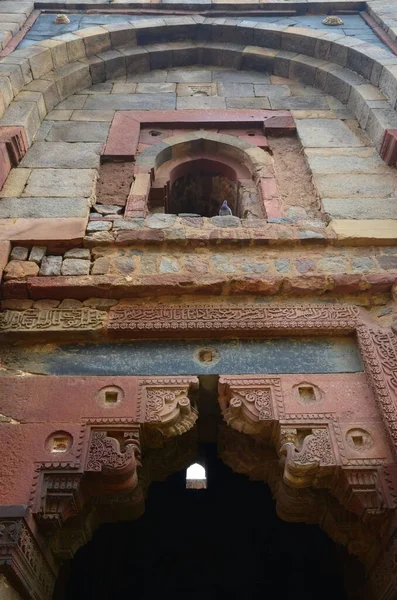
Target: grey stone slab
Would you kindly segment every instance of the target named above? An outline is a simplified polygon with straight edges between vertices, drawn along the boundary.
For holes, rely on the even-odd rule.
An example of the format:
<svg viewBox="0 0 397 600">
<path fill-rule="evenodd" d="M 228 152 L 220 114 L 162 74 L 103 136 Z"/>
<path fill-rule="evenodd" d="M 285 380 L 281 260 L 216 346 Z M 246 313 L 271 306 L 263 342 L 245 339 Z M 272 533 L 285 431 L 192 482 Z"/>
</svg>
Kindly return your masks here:
<svg viewBox="0 0 397 600">
<path fill-rule="evenodd" d="M 99 167 L 100 154 L 102 145 L 98 143 L 70 143 L 57 141 L 59 142 L 37 142 L 33 144 L 24 157 L 20 166 L 37 168 L 46 167 L 61 168 L 80 169 L 95 168 Z"/>
<path fill-rule="evenodd" d="M 218 83 L 218 92 L 220 96 L 237 97 L 254 97 L 254 88 L 253 84 L 241 83 Z"/>
<path fill-rule="evenodd" d="M 255 84 L 254 87 L 255 96 L 260 97 L 267 97 L 270 99 L 277 99 L 286 98 L 291 96 L 291 91 L 289 85 Z"/>
<path fill-rule="evenodd" d="M 29 257 L 29 261 L 35 262 L 36 264 L 40 265 L 42 260 L 43 259 L 47 252 L 47 247 L 43 246 L 33 246 L 30 252 Z"/>
<path fill-rule="evenodd" d="M 296 121 L 296 125 L 298 134 L 303 146 L 310 147 L 334 147 L 338 148 L 345 147 L 359 147 L 365 145 L 349 128 L 345 123 L 340 120 L 334 119 L 302 119 Z"/>
<path fill-rule="evenodd" d="M 140 94 L 145 93 L 155 94 L 164 93 L 176 93 L 176 83 L 154 83 L 148 82 L 150 83 L 138 83 L 137 90 L 136 88 L 136 93 Z"/>
<path fill-rule="evenodd" d="M 154 70 L 149 72 L 141 73 L 136 73 L 127 75 L 126 82 L 149 83 L 162 83 L 166 82 L 166 79 L 168 74 L 168 70 Z"/>
<path fill-rule="evenodd" d="M 324 211 L 333 218 L 338 219 L 397 219 L 397 198 L 345 198 L 341 199 L 337 198 L 326 198 L 322 200 L 322 206 Z M 397 223 L 396 225 L 396 237 L 397 235 Z"/>
<path fill-rule="evenodd" d="M 299 110 L 329 110 L 330 108 L 328 103 L 325 97 L 319 96 L 313 96 L 309 97 L 301 97 L 279 98 L 273 98 L 270 100 L 272 109 Z"/>
<path fill-rule="evenodd" d="M 202 68 L 202 69 L 174 69 L 169 70 L 167 76 L 166 81 L 172 83 L 182 83 L 187 82 L 198 83 L 205 82 L 209 83 L 212 82 L 212 73 L 211 69 Z"/>
<path fill-rule="evenodd" d="M 86 198 L 25 197 L 23 198 L 8 198 L 0 201 L 0 218 L 65 218 L 86 217 L 88 213 L 88 204 Z"/>
<path fill-rule="evenodd" d="M 177 97 L 177 110 L 194 109 L 225 109 L 226 105 L 225 98 L 212 96 L 213 97 L 198 96 L 200 97 Z"/>
<path fill-rule="evenodd" d="M 85 104 L 85 109 L 90 110 L 160 110 L 175 109 L 176 95 L 171 93 L 160 94 L 139 94 L 133 95 L 117 94 L 92 96 L 88 98 Z"/>
<path fill-rule="evenodd" d="M 263 73 L 255 71 L 251 71 L 247 70 L 242 71 L 232 70 L 234 71 L 217 70 L 213 70 L 212 75 L 212 81 L 219 83 L 228 83 L 226 84 L 235 83 L 270 84 L 270 75 L 267 73 Z"/>
<path fill-rule="evenodd" d="M 340 174 L 336 173 L 332 175 L 314 175 L 314 182 L 322 198 L 366 197 L 383 198 L 397 195 L 397 177 L 393 175 L 363 174 Z"/>
<path fill-rule="evenodd" d="M 34 169 L 29 178 L 28 183 L 22 196 L 27 198 L 36 197 L 49 197 L 58 198 L 62 197 L 81 198 L 90 198 L 93 196 L 97 173 L 95 169 L 59 169 L 46 168 L 42 169 Z"/>
<path fill-rule="evenodd" d="M 359 149 L 349 153 L 347 149 L 343 149 L 339 153 L 337 149 L 333 150 L 325 150 L 320 154 L 321 150 L 307 149 L 305 153 L 307 161 L 312 172 L 316 174 L 362 173 L 378 173 L 393 174 L 393 170 L 382 160 L 376 152 L 371 149 L 366 149 L 360 152 Z M 372 155 L 368 155 L 367 150 L 372 151 Z"/>
<path fill-rule="evenodd" d="M 69 258 L 79 259 L 84 260 L 90 260 L 91 257 L 90 250 L 86 248 L 73 248 L 68 250 L 67 250 L 64 255 L 64 259 Z"/>
<path fill-rule="evenodd" d="M 47 141 L 56 142 L 54 141 L 75 142 L 104 142 L 106 141 L 109 129 L 109 124 L 104 122 L 87 122 L 83 123 L 73 122 L 56 122 L 53 126 L 46 138 Z"/>
<path fill-rule="evenodd" d="M 10 260 L 15 260 L 24 261 L 28 259 L 29 249 L 25 247 L 17 246 L 11 250 L 10 256 Z M 3 202 L 2 200 L 0 203 L 0 209 L 1 211 L 1 206 Z"/>
<path fill-rule="evenodd" d="M 259 97 L 255 98 L 226 98 L 226 104 L 228 109 L 270 109 L 271 107 L 270 103 L 268 99 L 264 97 L 262 98 Z"/>
</svg>

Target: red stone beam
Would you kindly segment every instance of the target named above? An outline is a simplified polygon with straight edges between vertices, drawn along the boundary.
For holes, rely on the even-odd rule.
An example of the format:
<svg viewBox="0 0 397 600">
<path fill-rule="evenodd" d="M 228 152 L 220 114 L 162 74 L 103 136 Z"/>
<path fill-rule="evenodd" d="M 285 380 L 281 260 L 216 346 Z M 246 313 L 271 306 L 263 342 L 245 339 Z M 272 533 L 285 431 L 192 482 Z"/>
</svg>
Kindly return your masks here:
<svg viewBox="0 0 397 600">
<path fill-rule="evenodd" d="M 118 111 L 114 116 L 106 143 L 101 156 L 102 161 L 120 160 L 129 161 L 133 160 L 137 152 L 141 127 L 154 125 L 186 127 L 194 124 L 198 127 L 210 127 L 229 126 L 234 128 L 238 125 L 251 127 L 256 126 L 263 127 L 264 133 L 284 133 L 295 131 L 295 122 L 289 111 L 253 110 L 184 110 L 180 111 L 168 110 L 166 111 Z"/>
<path fill-rule="evenodd" d="M 0 188 L 1 190 L 12 167 L 17 166 L 27 150 L 28 146 L 27 140 L 24 128 L 20 126 L 4 126 L 0 128 Z"/>
</svg>

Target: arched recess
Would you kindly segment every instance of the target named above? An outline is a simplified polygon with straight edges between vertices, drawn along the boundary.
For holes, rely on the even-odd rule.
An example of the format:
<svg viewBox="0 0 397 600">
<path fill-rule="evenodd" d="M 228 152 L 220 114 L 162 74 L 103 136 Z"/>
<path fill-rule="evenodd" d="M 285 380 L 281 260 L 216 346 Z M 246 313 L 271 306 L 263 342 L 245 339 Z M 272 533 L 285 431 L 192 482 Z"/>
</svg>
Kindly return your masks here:
<svg viewBox="0 0 397 600">
<path fill-rule="evenodd" d="M 251 216 L 266 218 L 266 199 L 262 192 L 269 183 L 275 183 L 275 175 L 271 157 L 268 153 L 247 141 L 228 135 L 198 131 L 187 135 L 170 137 L 142 151 L 136 159 L 136 175 L 127 204 L 125 212 L 126 216 L 146 216 L 149 208 L 143 199 L 152 197 L 152 202 L 165 206 L 167 212 L 175 212 L 168 209 L 173 188 L 176 180 L 192 172 L 199 172 L 202 168 L 207 172 L 219 173 L 234 185 L 236 189 L 235 197 L 228 200 L 234 215 L 245 218 Z M 212 214 L 203 214 L 200 216 L 214 216 L 218 214 L 219 205 L 215 205 Z M 220 196 L 222 201 L 229 198 Z"/>
<path fill-rule="evenodd" d="M 256 23 L 229 24 L 217 19 L 203 19 L 198 23 L 191 17 L 184 17 L 183 22 L 168 17 L 155 22 L 143 21 L 132 24 L 99 27 L 68 34 L 18 50 L 0 61 L 4 66 L 7 83 L 2 89 L 3 105 L 8 108 L 0 121 L 0 126 L 20 126 L 24 128 L 29 146 L 33 140 L 41 121 L 54 106 L 75 92 L 93 84 L 130 73 L 144 72 L 151 69 L 201 64 L 211 64 L 240 69 L 255 69 L 294 79 L 307 85 L 312 85 L 335 97 L 348 106 L 384 157 L 392 164 L 396 160 L 391 150 L 394 140 L 385 137 L 386 131 L 397 128 L 397 115 L 394 109 L 397 101 L 397 84 L 390 53 L 373 45 L 358 41 L 352 47 L 349 38 L 328 39 L 326 32 L 273 26 Z M 369 99 L 376 90 L 378 100 L 375 107 Z M 20 93 L 29 91 L 29 97 Z"/>
</svg>

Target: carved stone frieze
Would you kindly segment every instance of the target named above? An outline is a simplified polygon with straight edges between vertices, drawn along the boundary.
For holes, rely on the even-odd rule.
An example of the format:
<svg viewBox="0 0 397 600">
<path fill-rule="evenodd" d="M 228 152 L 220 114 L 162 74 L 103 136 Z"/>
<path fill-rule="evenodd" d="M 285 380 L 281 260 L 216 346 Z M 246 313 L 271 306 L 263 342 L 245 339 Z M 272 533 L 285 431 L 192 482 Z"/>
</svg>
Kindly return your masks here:
<svg viewBox="0 0 397 600">
<path fill-rule="evenodd" d="M 148 445 L 161 446 L 161 439 L 183 434 L 193 427 L 198 417 L 198 413 L 189 396 L 198 386 L 198 379 L 194 377 L 161 377 L 142 380 L 140 387 L 140 401 L 145 407 L 145 439 Z"/>
<path fill-rule="evenodd" d="M 143 331 L 145 336 L 166 334 L 170 335 L 191 334 L 209 335 L 229 333 L 247 335 L 276 331 L 291 332 L 295 331 L 306 332 L 353 332 L 357 324 L 359 313 L 357 307 L 333 304 L 327 305 L 273 305 L 257 307 L 253 305 L 245 307 L 208 305 L 199 306 L 177 305 L 145 306 L 120 306 L 110 310 L 107 328 L 112 332 L 117 332 L 130 337 L 142 337 Z"/>
<path fill-rule="evenodd" d="M 357 331 L 358 342 L 370 383 L 379 406 L 384 422 L 392 444 L 392 448 L 397 454 L 397 337 L 392 331 L 370 328 L 362 324 L 358 326 Z"/>
<path fill-rule="evenodd" d="M 87 308 L 80 309 L 50 309 L 46 310 L 36 309 L 31 309 L 23 311 L 18 311 L 6 310 L 0 314 L 0 333 L 24 332 L 43 332 L 60 331 L 64 332 L 97 330 L 103 328 L 107 313 L 93 309 Z"/>
</svg>

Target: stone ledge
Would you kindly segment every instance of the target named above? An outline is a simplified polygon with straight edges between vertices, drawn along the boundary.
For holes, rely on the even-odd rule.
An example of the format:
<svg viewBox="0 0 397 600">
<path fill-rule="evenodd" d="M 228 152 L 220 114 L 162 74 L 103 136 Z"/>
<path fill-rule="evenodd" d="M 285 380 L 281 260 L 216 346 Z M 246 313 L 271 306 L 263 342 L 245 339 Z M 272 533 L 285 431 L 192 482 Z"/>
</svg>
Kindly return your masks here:
<svg viewBox="0 0 397 600">
<path fill-rule="evenodd" d="M 82 243 L 85 233 L 87 220 L 83 218 L 57 219 L 42 218 L 34 219 L 20 219 L 0 219 L 0 241 L 6 241 L 19 242 L 34 245 L 44 245 L 50 248 L 54 251 L 58 249 L 64 249 L 75 246 Z"/>
<path fill-rule="evenodd" d="M 339 245 L 382 245 L 386 244 L 397 245 L 397 224 L 395 220 L 364 220 L 352 220 L 346 219 L 344 220 L 332 220 L 329 227 L 336 236 L 336 243 Z"/>
</svg>

